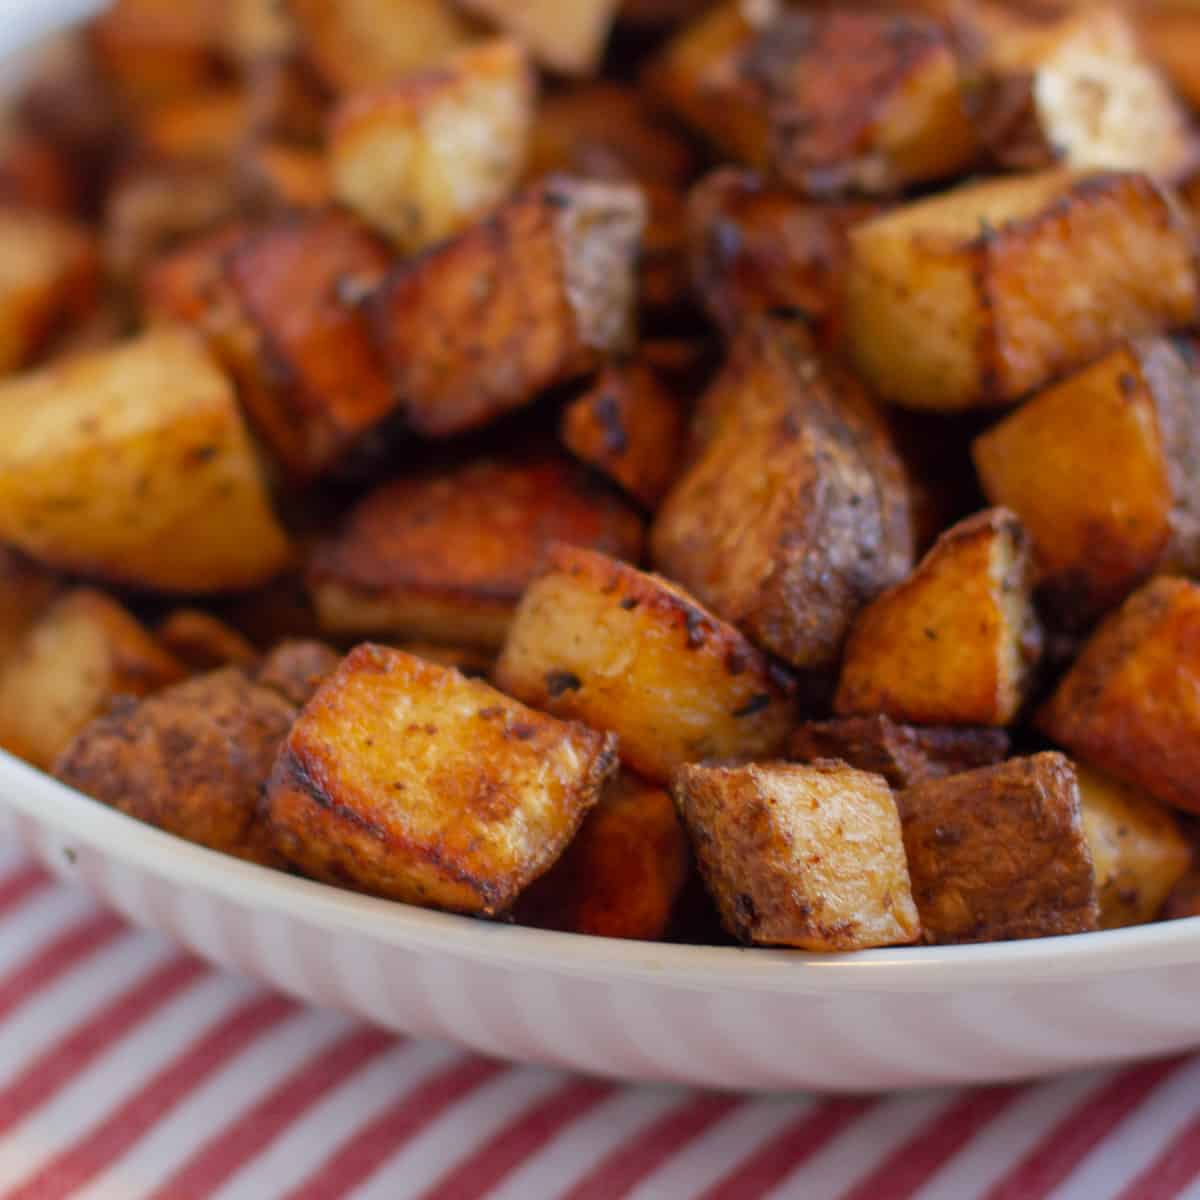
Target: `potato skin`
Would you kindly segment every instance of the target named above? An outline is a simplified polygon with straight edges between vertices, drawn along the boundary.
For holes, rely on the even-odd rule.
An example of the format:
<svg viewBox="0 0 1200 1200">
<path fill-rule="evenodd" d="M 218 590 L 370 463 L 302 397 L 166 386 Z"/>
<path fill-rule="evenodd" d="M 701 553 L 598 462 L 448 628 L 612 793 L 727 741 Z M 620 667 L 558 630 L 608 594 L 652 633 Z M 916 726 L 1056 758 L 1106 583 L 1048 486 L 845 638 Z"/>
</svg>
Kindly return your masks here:
<svg viewBox="0 0 1200 1200">
<path fill-rule="evenodd" d="M 240 633 L 212 615 L 201 610 L 182 608 L 172 612 L 156 629 L 155 636 L 166 651 L 193 671 L 210 671 L 225 666 L 248 667 L 258 660 L 258 653 L 252 644 Z"/>
<path fill-rule="evenodd" d="M 1071 762 L 1059 754 L 1045 753 L 939 779 L 927 779 L 897 796 L 913 891 L 926 941 L 937 944 L 998 941 L 1084 932 L 1098 928 L 1099 913 L 1092 861 L 1081 819 L 1079 791 Z"/>
<path fill-rule="evenodd" d="M 135 818 L 206 847 L 266 865 L 279 865 L 259 816 L 259 804 L 278 749 L 296 715 L 296 709 L 275 692 L 253 684 L 237 668 L 227 668 L 170 687 L 138 703 L 128 703 L 87 725 L 58 758 L 53 769 L 59 780 Z"/>
<path fill-rule="evenodd" d="M 483 458 L 443 471 L 432 470 L 383 485 L 367 494 L 350 512 L 342 531 L 317 545 L 310 560 L 309 582 L 321 626 L 331 633 L 380 634 L 499 648 L 523 590 L 542 564 L 547 547 L 556 540 L 587 546 L 619 557 L 638 559 L 644 532 L 639 517 L 617 497 L 597 486 L 581 469 L 557 457 L 530 455 L 516 459 Z"/>
<path fill-rule="evenodd" d="M 1157 799 L 1187 811 L 1200 812 L 1200 584 L 1162 576 L 1144 585 L 1098 627 L 1037 717 L 1037 725 L 1047 736 L 1083 761 L 1145 791 Z"/>
<path fill-rule="evenodd" d="M 844 951 L 916 941 L 920 928 L 909 885 L 895 802 L 884 780 L 834 761 L 805 766 L 775 763 L 731 767 L 683 766 L 675 775 L 671 789 L 690 835 L 700 869 L 727 930 L 746 943 L 789 946 L 812 951 Z"/>
<path fill-rule="evenodd" d="M 862 605 L 905 576 L 912 564 L 913 537 L 907 480 L 882 418 L 853 377 L 816 356 L 801 334 L 775 321 L 748 327 L 732 349 L 728 365 L 702 401 L 696 418 L 702 448 L 659 508 L 650 536 L 653 564 L 765 648 L 800 669 L 825 670 L 835 665 L 852 618 Z"/>
<path fill-rule="evenodd" d="M 756 756 L 778 752 L 795 721 L 792 679 L 738 633 L 667 581 L 591 551 L 559 545 L 551 548 L 545 569 L 526 589 L 495 671 L 497 685 L 530 705 L 619 734 L 622 761 L 650 781 L 665 782 L 678 765 L 711 757 Z"/>
<path fill-rule="evenodd" d="M 314 878 L 415 904 L 490 917 L 507 911 L 521 891 L 559 858 L 616 766 L 615 738 L 532 711 L 483 683 L 394 650 L 368 644 L 356 647 L 313 697 L 287 737 L 271 777 L 267 804 L 273 842 L 284 858 Z"/>
<path fill-rule="evenodd" d="M 252 672 L 252 680 L 260 686 L 274 691 L 298 709 L 305 706 L 322 683 L 339 665 L 342 655 L 326 644 L 312 639 L 286 639 L 265 654 Z"/>
</svg>

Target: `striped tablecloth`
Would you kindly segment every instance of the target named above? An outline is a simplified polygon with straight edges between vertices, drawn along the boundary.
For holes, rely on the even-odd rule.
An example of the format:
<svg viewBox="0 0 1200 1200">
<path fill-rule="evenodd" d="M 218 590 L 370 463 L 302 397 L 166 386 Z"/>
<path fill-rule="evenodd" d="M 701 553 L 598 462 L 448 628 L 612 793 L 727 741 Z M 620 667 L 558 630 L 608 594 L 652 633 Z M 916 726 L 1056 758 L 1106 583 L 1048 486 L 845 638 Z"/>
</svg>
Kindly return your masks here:
<svg viewBox="0 0 1200 1200">
<path fill-rule="evenodd" d="M 442 1045 L 393 1038 L 332 1013 L 304 1008 L 242 980 L 210 970 L 161 938 L 130 929 L 11 850 L 0 846 L 0 1196 L 7 1198 L 241 1198 L 414 1197 L 608 1200 L 622 1196 L 747 1200 L 754 1197 L 955 1200 L 982 1195 L 994 1200 L 1200 1197 L 1200 1058 L 1173 1059 L 1024 1086 L 826 1099 L 803 1096 L 763 1098 L 622 1086 L 481 1059 Z"/>
</svg>

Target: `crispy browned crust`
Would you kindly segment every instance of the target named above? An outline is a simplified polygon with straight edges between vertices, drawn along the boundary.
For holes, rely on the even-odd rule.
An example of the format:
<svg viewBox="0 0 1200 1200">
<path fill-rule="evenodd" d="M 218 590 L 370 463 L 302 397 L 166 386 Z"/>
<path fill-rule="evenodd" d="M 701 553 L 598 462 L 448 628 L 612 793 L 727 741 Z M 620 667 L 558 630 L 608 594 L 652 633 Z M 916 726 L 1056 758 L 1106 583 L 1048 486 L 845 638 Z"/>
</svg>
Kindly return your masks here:
<svg viewBox="0 0 1200 1200">
<path fill-rule="evenodd" d="M 275 766 L 268 792 L 269 821 L 275 846 L 288 861 L 316 878 L 416 904 L 492 916 L 506 911 L 523 888 L 547 870 L 567 846 L 616 765 L 616 738 L 532 711 L 482 683 L 398 651 L 365 644 L 352 652 L 311 700 L 290 732 Z"/>
<path fill-rule="evenodd" d="M 794 722 L 793 680 L 737 632 L 667 581 L 601 555 L 574 547 L 554 546 L 542 573 L 531 583 L 517 611 L 495 673 L 498 686 L 536 707 L 618 733 L 623 761 L 650 780 L 666 781 L 677 765 L 702 759 L 773 754 L 781 748 Z"/>
<path fill-rule="evenodd" d="M 1092 861 L 1081 820 L 1079 791 L 1072 765 L 1062 754 L 1044 753 L 940 779 L 929 779 L 903 791 L 898 798 L 912 887 L 926 941 L 939 944 L 1009 940 L 1083 932 L 1097 928 L 1099 913 Z"/>
<path fill-rule="evenodd" d="M 560 540 L 635 561 L 640 555 L 643 532 L 641 520 L 620 498 L 593 482 L 582 469 L 556 456 L 527 456 L 515 459 L 483 458 L 446 471 L 433 471 L 380 486 L 352 509 L 341 532 L 315 548 L 308 577 L 322 626 L 337 633 L 388 633 L 398 636 L 499 647 L 524 588 L 540 567 L 550 544 Z"/>
<path fill-rule="evenodd" d="M 463 9 L 498 27 L 526 44 L 542 64 L 554 71 L 569 75 L 588 75 L 598 70 L 611 26 L 619 8 L 620 0 L 573 0 L 569 5 L 553 0 L 458 0 Z"/>
<path fill-rule="evenodd" d="M 553 177 L 544 184 L 528 189 L 485 221 L 447 243 L 397 266 L 370 300 L 367 309 L 405 419 L 418 433 L 444 437 L 476 428 L 529 401 L 551 385 L 586 372 L 605 354 L 627 348 L 631 337 L 635 261 L 644 218 L 644 204 L 636 187 Z"/>
<path fill-rule="evenodd" d="M 173 611 L 156 630 L 155 635 L 160 644 L 191 671 L 209 671 L 226 666 L 250 666 L 258 660 L 258 654 L 253 645 L 239 632 L 212 615 L 201 610 L 184 608 Z"/>
<path fill-rule="evenodd" d="M 688 877 L 690 858 L 686 837 L 669 792 L 623 771 L 610 783 L 559 862 L 521 896 L 512 914 L 519 924 L 596 936 L 659 941 L 666 935 Z"/>
<path fill-rule="evenodd" d="M 1037 718 L 1039 728 L 1078 758 L 1130 783 L 1162 801 L 1192 812 L 1200 812 L 1200 585 L 1180 579 L 1158 578 L 1144 585 L 1098 628 Z"/>
<path fill-rule="evenodd" d="M 274 691 L 299 709 L 306 705 L 326 678 L 336 669 L 342 657 L 335 649 L 319 641 L 307 639 L 292 639 L 281 642 L 262 658 L 252 676 L 256 684 Z"/>
<path fill-rule="evenodd" d="M 910 890 L 899 821 L 893 796 L 883 780 L 835 761 L 803 766 L 775 763 L 734 767 L 683 766 L 675 775 L 671 789 L 691 838 L 700 871 L 730 933 L 747 943 L 790 946 L 815 951 L 843 951 L 915 941 L 921 930 Z"/>
<path fill-rule="evenodd" d="M 894 789 L 902 789 L 923 781 L 999 763 L 1009 755 L 1010 741 L 1005 730 L 990 728 L 924 727 L 897 723 L 884 714 L 805 723 L 794 734 L 789 745 L 789 757 L 804 764 L 823 759 L 839 759 L 858 769 L 883 776 Z"/>
<path fill-rule="evenodd" d="M 119 811 L 201 845 L 264 864 L 277 865 L 259 817 L 260 798 L 280 744 L 296 716 L 295 709 L 276 693 L 251 683 L 238 669 L 228 668 L 178 684 L 136 704 L 127 704 L 89 724 L 59 757 L 54 768 L 57 778 Z"/>
<path fill-rule="evenodd" d="M 728 365 L 700 406 L 708 436 L 697 459 L 673 487 L 658 512 L 650 537 L 654 564 L 762 646 L 799 668 L 825 669 L 835 665 L 848 627 L 859 608 L 905 575 L 912 565 L 913 537 L 907 480 L 883 419 L 853 377 L 816 356 L 803 338 L 778 321 L 748 327 L 734 346 Z"/>
</svg>

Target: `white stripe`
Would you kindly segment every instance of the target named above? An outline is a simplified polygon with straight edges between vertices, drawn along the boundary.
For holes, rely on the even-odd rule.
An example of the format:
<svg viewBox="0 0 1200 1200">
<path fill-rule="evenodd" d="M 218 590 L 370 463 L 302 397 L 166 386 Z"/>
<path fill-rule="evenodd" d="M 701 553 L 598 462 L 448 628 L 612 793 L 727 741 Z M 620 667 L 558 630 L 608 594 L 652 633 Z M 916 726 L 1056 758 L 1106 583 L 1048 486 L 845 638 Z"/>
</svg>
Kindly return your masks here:
<svg viewBox="0 0 1200 1200">
<path fill-rule="evenodd" d="M 11 913 L 0 926 L 0 977 L 18 967 L 43 949 L 44 945 L 72 927 L 95 914 L 96 906 L 80 891 L 67 888 L 54 888 L 41 891 L 30 897 L 19 913 Z"/>
</svg>

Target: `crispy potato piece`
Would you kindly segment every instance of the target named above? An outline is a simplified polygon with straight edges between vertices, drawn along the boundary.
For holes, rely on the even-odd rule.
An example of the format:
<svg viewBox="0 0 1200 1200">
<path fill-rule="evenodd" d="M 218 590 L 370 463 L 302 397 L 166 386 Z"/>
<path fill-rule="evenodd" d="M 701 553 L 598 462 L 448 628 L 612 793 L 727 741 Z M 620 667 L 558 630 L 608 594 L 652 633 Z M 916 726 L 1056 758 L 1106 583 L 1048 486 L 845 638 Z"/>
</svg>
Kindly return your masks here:
<svg viewBox="0 0 1200 1200">
<path fill-rule="evenodd" d="M 300 149 L 319 151 L 324 157 L 328 119 L 332 101 L 307 60 L 297 51 L 293 50 L 258 60 L 246 68 L 243 78 L 247 105 L 246 124 L 249 141 L 275 141 Z"/>
<path fill-rule="evenodd" d="M 1100 912 L 1100 928 L 1115 928 L 1154 921 L 1173 889 L 1187 873 L 1192 861 L 1192 850 L 1170 810 L 1136 790 L 1089 768 L 1077 765 L 1076 772 L 1081 800 L 1083 827 L 1093 861 Z"/>
<path fill-rule="evenodd" d="M 258 647 L 268 649 L 286 639 L 316 640 L 320 638 L 320 631 L 302 571 L 289 570 L 277 576 L 265 585 L 241 593 L 222 604 L 218 610 L 224 619 L 242 632 Z"/>
<path fill-rule="evenodd" d="M 255 648 L 242 634 L 214 616 L 199 609 L 180 608 L 173 611 L 154 632 L 157 640 L 171 655 L 195 672 L 209 671 L 226 666 L 250 666 L 257 662 L 258 654 Z"/>
<path fill-rule="evenodd" d="M 634 187 L 554 177 L 518 196 L 486 222 L 418 258 L 399 264 L 367 305 L 405 417 L 414 430 L 427 436 L 449 436 L 482 426 L 503 413 L 526 404 L 545 388 L 591 370 L 602 355 L 627 349 L 631 341 L 635 260 L 645 212 L 640 193 Z"/>
<path fill-rule="evenodd" d="M 895 799 L 883 779 L 834 761 L 805 766 L 781 763 L 732 767 L 681 766 L 671 788 L 692 842 L 702 876 L 719 909 L 725 929 L 746 943 L 789 946 L 812 951 L 846 951 L 916 941 L 921 930 L 911 892 Z"/>
<path fill-rule="evenodd" d="M 21 643 L 27 632 L 48 607 L 60 589 L 60 583 L 53 574 L 20 554 L 6 547 L 0 546 L 0 664 L 4 663 Z"/>
<path fill-rule="evenodd" d="M 1008 510 L 990 509 L 965 520 L 944 533 L 907 580 L 886 592 L 861 612 L 847 641 L 834 707 L 839 716 L 880 713 L 915 724 L 1002 726 L 1011 723 L 1024 699 L 1042 644 L 1030 593 L 1030 556 L 1027 538 L 1017 518 Z"/>
<path fill-rule="evenodd" d="M 465 676 L 473 678 L 490 679 L 494 669 L 496 657 L 494 653 L 469 646 L 457 646 L 425 642 L 405 642 L 395 647 L 406 653 L 439 665 L 456 669 Z"/>
<path fill-rule="evenodd" d="M 261 473 L 229 384 L 190 334 L 163 327 L 111 349 L 91 353 L 0 383 L 0 537 L 46 563 L 163 591 L 209 592 L 249 586 L 270 578 L 287 564 L 289 543 L 269 506 Z"/>
<path fill-rule="evenodd" d="M 1193 110 L 1200 110 L 1200 25 L 1194 5 L 1167 2 L 1137 5 L 1138 32 L 1146 51 Z"/>
<path fill-rule="evenodd" d="M 223 29 L 225 50 L 235 62 L 251 68 L 262 61 L 287 55 L 295 50 L 298 40 L 298 31 L 289 9 L 277 0 L 225 0 Z"/>
<path fill-rule="evenodd" d="M 1191 477 L 1200 458 L 1200 379 L 1168 340 L 1129 343 L 1039 395 L 974 441 L 973 455 L 984 490 L 991 501 L 1014 509 L 1032 538 L 1039 580 L 1060 624 L 1082 627 L 1118 602 L 1157 568 L 1200 569 L 1200 497 Z"/>
<path fill-rule="evenodd" d="M 684 434 L 684 414 L 679 402 L 647 366 L 637 360 L 606 367 L 590 388 L 564 408 L 560 429 L 561 441 L 576 456 L 605 474 L 651 511 L 659 503 L 677 473 Z"/>
<path fill-rule="evenodd" d="M 103 592 L 77 588 L 66 593 L 34 622 L 0 665 L 0 746 L 41 768 L 48 768 L 65 746 L 116 697 L 123 695 L 141 696 L 181 679 L 186 671 L 131 615 Z"/>
<path fill-rule="evenodd" d="M 154 107 L 138 115 L 135 121 L 138 135 L 146 150 L 153 156 L 165 159 L 207 163 L 220 163 L 230 158 L 244 133 L 248 116 L 246 96 L 241 89 L 226 84 L 187 95 Z"/>
<path fill-rule="evenodd" d="M 364 644 L 353 651 L 310 701 L 284 743 L 268 789 L 269 822 L 276 846 L 285 858 L 315 878 L 415 904 L 489 916 L 507 912 L 519 893 L 551 866 L 567 846 L 616 765 L 615 738 L 532 711 L 485 684 L 395 650 Z"/>
<path fill-rule="evenodd" d="M 912 565 L 912 532 L 907 483 L 883 420 L 853 377 L 816 357 L 805 339 L 782 324 L 761 322 L 747 327 L 734 345 L 726 368 L 702 403 L 701 424 L 709 430 L 698 457 L 677 482 L 658 511 L 651 535 L 653 563 L 759 644 L 795 666 L 820 670 L 834 666 L 850 623 L 859 607 L 905 575 Z"/>
<path fill-rule="evenodd" d="M 614 496 L 596 486 L 578 467 L 554 457 L 532 457 L 521 460 L 478 459 L 449 470 L 432 471 L 383 485 L 368 494 L 350 513 L 342 531 L 319 545 L 312 556 L 309 576 L 313 599 L 323 630 L 340 634 L 380 634 L 498 648 L 504 640 L 523 590 L 539 569 L 550 544 L 559 540 L 634 559 L 640 556 L 643 526 L 634 512 Z"/>
<path fill-rule="evenodd" d="M 260 800 L 278 749 L 296 717 L 296 709 L 279 695 L 249 681 L 241 671 L 229 667 L 179 683 L 141 701 L 126 703 L 87 725 L 57 759 L 53 771 L 61 781 L 127 815 L 203 846 L 265 865 L 280 866 L 259 813 Z"/>
<path fill-rule="evenodd" d="M 559 545 L 551 548 L 546 569 L 527 589 L 494 672 L 498 686 L 534 706 L 619 734 L 622 761 L 651 781 L 666 781 L 679 764 L 710 758 L 769 755 L 780 749 L 795 720 L 792 679 L 730 627 L 667 581 L 588 550 Z"/>
<path fill-rule="evenodd" d="M 253 422 L 288 470 L 302 480 L 329 471 L 361 436 L 391 412 L 396 399 L 372 344 L 357 300 L 381 279 L 389 260 L 385 249 L 350 218 L 335 212 L 293 216 L 246 238 L 229 251 L 225 266 L 234 295 L 261 336 L 258 358 L 259 383 L 243 395 Z"/>
<path fill-rule="evenodd" d="M 595 936 L 642 940 L 662 940 L 670 928 L 675 909 L 688 879 L 690 860 L 687 840 L 670 794 L 624 770 L 609 783 L 596 807 L 587 815 L 576 837 L 557 864 L 519 898 L 513 914 L 518 924 Z"/>
<path fill-rule="evenodd" d="M 286 8 L 299 29 L 301 44 L 327 87 L 338 93 L 386 84 L 402 74 L 426 68 L 467 42 L 468 28 L 445 0 L 285 0 Z"/>
<path fill-rule="evenodd" d="M 268 211 L 325 208 L 332 202 L 332 188 L 326 156 L 318 150 L 278 142 L 260 141 L 251 144 L 242 151 L 239 159 L 240 183 L 250 207 Z"/>
<path fill-rule="evenodd" d="M 66 148 L 52 139 L 18 123 L 8 122 L 0 126 L 0 204 L 20 208 L 31 208 L 66 216 L 72 215 L 80 206 L 81 182 Z"/>
<path fill-rule="evenodd" d="M 507 198 L 522 174 L 533 118 L 537 78 L 525 53 L 517 42 L 500 39 L 466 48 L 423 73 L 407 76 L 375 91 L 356 91 L 337 108 L 332 117 L 329 154 L 333 186 L 338 199 L 406 252 L 415 252 L 457 233 Z"/>
<path fill-rule="evenodd" d="M 324 643 L 309 639 L 290 639 L 280 643 L 264 656 L 253 674 L 254 683 L 273 690 L 298 708 L 303 708 L 339 664 L 343 655 Z"/>
<path fill-rule="evenodd" d="M 568 5 L 552 0 L 458 0 L 463 9 L 485 19 L 525 44 L 540 63 L 554 71 L 569 75 L 588 75 L 598 69 L 620 0 L 573 0 Z"/>
<path fill-rule="evenodd" d="M 1010 402 L 1095 358 L 1121 340 L 1188 324 L 1197 312 L 1198 288 L 1192 234 L 1168 196 L 1142 174 L 1051 172 L 977 183 L 902 207 L 853 228 L 847 288 L 847 328 L 850 353 L 863 377 L 886 399 L 916 408 L 951 410 Z"/>
<path fill-rule="evenodd" d="M 1200 867 L 1191 867 L 1176 884 L 1169 895 L 1162 911 L 1162 918 L 1168 920 L 1181 919 L 1200 915 Z"/>
<path fill-rule="evenodd" d="M 901 790 L 926 779 L 939 778 L 1001 762 L 1009 755 L 1010 741 L 1005 731 L 993 728 L 925 727 L 900 724 L 883 714 L 873 716 L 842 718 L 804 724 L 795 732 L 789 745 L 788 758 L 804 763 L 826 759 L 843 761 L 854 768 L 882 776 L 894 789 Z"/>
<path fill-rule="evenodd" d="M 1180 579 L 1158 578 L 1144 585 L 1099 626 L 1036 719 L 1040 730 L 1081 760 L 1147 792 L 1155 798 L 1187 811 L 1200 812 L 1200 585 Z"/>
<path fill-rule="evenodd" d="M 912 887 L 926 942 L 941 944 L 1011 940 L 1084 932 L 1098 928 L 1100 915 L 1093 866 L 1081 815 L 1080 795 L 1072 763 L 1061 754 L 1045 753 L 947 777 L 928 779 L 905 790 L 897 797 Z"/>
</svg>

